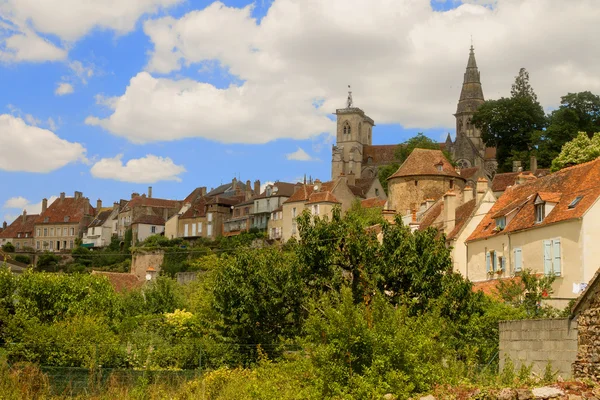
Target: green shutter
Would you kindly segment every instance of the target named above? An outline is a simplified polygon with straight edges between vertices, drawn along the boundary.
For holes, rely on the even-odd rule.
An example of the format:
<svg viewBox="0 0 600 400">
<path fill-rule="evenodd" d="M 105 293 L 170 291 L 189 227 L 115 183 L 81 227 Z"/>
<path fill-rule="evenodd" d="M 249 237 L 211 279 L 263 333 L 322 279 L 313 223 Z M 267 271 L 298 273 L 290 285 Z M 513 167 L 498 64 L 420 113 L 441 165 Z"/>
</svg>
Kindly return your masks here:
<svg viewBox="0 0 600 400">
<path fill-rule="evenodd" d="M 555 275 L 560 275 L 561 273 L 561 256 L 560 239 L 554 239 L 553 242 L 553 271 Z"/>
<path fill-rule="evenodd" d="M 486 252 L 486 272 L 488 272 L 488 274 L 491 270 L 490 253 L 488 252 Z"/>
<path fill-rule="evenodd" d="M 515 265 L 515 269 L 514 267 L 515 272 L 520 272 L 522 269 L 522 250 L 519 248 L 515 249 L 514 250 L 514 255 Z"/>
<path fill-rule="evenodd" d="M 552 241 L 550 240 L 544 240 L 543 244 L 544 246 L 544 271 L 545 275 L 549 275 L 553 273 L 552 260 Z"/>
</svg>

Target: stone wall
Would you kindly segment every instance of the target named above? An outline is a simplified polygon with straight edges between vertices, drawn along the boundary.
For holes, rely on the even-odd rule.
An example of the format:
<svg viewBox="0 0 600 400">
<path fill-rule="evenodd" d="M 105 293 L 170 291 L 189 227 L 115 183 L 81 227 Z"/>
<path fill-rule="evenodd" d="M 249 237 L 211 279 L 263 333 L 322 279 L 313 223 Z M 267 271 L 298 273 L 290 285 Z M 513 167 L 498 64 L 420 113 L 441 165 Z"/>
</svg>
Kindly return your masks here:
<svg viewBox="0 0 600 400">
<path fill-rule="evenodd" d="M 577 324 L 574 320 L 564 319 L 544 319 L 538 320 L 504 321 L 499 323 L 500 338 L 499 351 L 500 369 L 502 369 L 508 356 L 515 365 L 517 371 L 522 364 L 533 366 L 532 372 L 542 374 L 549 361 L 554 369 L 563 378 L 570 378 L 572 374 L 572 364 L 575 360 L 577 355 Z"/>
<path fill-rule="evenodd" d="M 589 305 L 583 309 L 577 317 L 577 321 L 579 326 L 578 349 L 577 358 L 573 365 L 574 377 L 586 377 L 591 378 L 597 381 L 600 380 L 600 296 L 593 292 L 592 296 L 588 296 L 589 300 Z"/>
<path fill-rule="evenodd" d="M 407 215 L 407 210 L 419 207 L 424 200 L 431 199 L 437 200 L 445 193 L 451 189 L 461 193 L 465 183 L 463 179 L 446 176 L 412 176 L 410 177 L 399 177 L 390 179 L 389 184 L 389 193 L 388 197 L 390 208 L 395 210 L 399 215 Z"/>
<path fill-rule="evenodd" d="M 138 251 L 132 256 L 131 273 L 137 276 L 140 281 L 145 282 L 146 278 L 146 272 L 149 267 L 152 267 L 156 270 L 157 274 L 159 273 L 164 259 L 164 252 L 161 250 L 153 250 L 155 251 L 142 252 Z"/>
</svg>

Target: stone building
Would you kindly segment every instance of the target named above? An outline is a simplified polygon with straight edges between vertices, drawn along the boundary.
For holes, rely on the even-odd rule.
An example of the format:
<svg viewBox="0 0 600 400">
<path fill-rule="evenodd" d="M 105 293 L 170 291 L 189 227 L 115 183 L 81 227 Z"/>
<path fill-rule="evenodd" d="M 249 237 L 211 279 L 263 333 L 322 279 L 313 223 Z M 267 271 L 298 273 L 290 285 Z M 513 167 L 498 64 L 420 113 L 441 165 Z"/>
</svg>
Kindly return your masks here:
<svg viewBox="0 0 600 400">
<path fill-rule="evenodd" d="M 83 197 L 82 192 L 75 191 L 74 197 L 66 197 L 64 191 L 48 208 L 47 203 L 47 199 L 42 199 L 42 211 L 35 223 L 35 249 L 37 250 L 57 252 L 70 250 L 74 248 L 76 239 L 81 239 L 84 233 L 96 214 L 95 209 L 91 206 L 88 198 Z"/>
<path fill-rule="evenodd" d="M 590 378 L 597 382 L 600 381 L 600 270 L 598 270 L 587 286 L 585 290 L 579 297 L 573 306 L 571 313 L 571 318 L 576 320 L 578 329 L 577 357 L 573 365 L 573 376 L 576 378 Z"/>
<path fill-rule="evenodd" d="M 3 224 L 4 228 L 0 233 L 0 246 L 1 246 L 7 243 L 12 243 L 16 250 L 21 250 L 27 247 L 34 248 L 34 228 L 35 222 L 39 215 L 28 215 L 25 209 L 22 215 L 16 218 L 10 225 L 6 226 L 6 222 Z"/>
<path fill-rule="evenodd" d="M 374 120 L 365 114 L 363 110 L 353 105 L 352 92 L 349 92 L 346 108 L 336 110 L 335 115 L 337 116 L 336 143 L 332 149 L 332 181 L 342 175 L 354 174 L 358 177 L 365 178 L 377 177 L 379 168 L 398 162 L 395 157 L 396 144 L 386 145 L 373 145 L 372 129 L 375 125 Z M 491 180 L 496 170 L 497 165 L 495 158 L 496 149 L 486 147 L 482 140 L 480 130 L 474 127 L 471 122 L 471 118 L 479 106 L 485 102 L 478 68 L 476 63 L 473 46 L 471 47 L 455 116 L 456 120 L 456 136 L 453 142 L 449 133 L 445 143 L 440 143 L 440 149 L 450 153 L 460 169 L 474 169 L 469 173 L 475 177 L 474 182 L 479 177 L 485 177 Z"/>
<path fill-rule="evenodd" d="M 466 182 L 445 157 L 441 150 L 415 149 L 395 173 L 388 178 L 388 207 L 403 215 L 407 215 L 417 208 L 427 199 L 437 200 L 450 190 L 462 190 Z"/>
</svg>

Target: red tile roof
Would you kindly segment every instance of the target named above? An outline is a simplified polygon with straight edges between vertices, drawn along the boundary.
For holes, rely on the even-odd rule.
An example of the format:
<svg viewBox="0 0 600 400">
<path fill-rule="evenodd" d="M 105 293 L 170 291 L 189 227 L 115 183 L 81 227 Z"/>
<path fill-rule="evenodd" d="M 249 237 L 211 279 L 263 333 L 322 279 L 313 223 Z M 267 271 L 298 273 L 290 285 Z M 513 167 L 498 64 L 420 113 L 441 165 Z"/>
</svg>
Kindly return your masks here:
<svg viewBox="0 0 600 400">
<path fill-rule="evenodd" d="M 385 206 L 386 200 L 375 197 L 373 198 L 369 198 L 361 201 L 361 206 L 364 208 L 382 208 Z"/>
<path fill-rule="evenodd" d="M 376 165 L 390 164 L 396 162 L 395 152 L 398 146 L 399 145 L 371 145 L 369 146 L 363 146 L 363 166 L 372 165 L 378 166 Z M 369 158 L 371 158 L 371 162 L 369 162 Z"/>
<path fill-rule="evenodd" d="M 202 217 L 206 216 L 206 198 L 202 197 L 197 197 L 192 203 L 189 209 L 184 212 L 180 217 L 180 219 L 184 219 Z"/>
<path fill-rule="evenodd" d="M 500 298 L 497 287 L 500 282 L 501 281 L 509 283 L 509 282 L 513 282 L 520 283 L 520 277 L 513 277 L 511 278 L 506 278 L 487 280 L 489 281 L 474 282 L 472 288 L 472 292 L 477 292 L 481 291 L 486 295 L 496 298 Z"/>
<path fill-rule="evenodd" d="M 329 191 L 321 191 L 317 192 L 313 192 L 309 197 L 307 204 L 324 203 L 340 203 L 333 194 Z"/>
<path fill-rule="evenodd" d="M 435 221 L 441 214 L 443 210 L 443 198 L 439 200 L 426 211 L 424 218 L 420 221 L 418 229 L 420 230 L 424 230 L 432 226 Z"/>
<path fill-rule="evenodd" d="M 93 216 L 95 212 L 94 208 L 89 203 L 89 199 L 84 197 L 75 198 L 73 197 L 57 198 L 36 220 L 36 224 L 41 224 L 46 223 L 50 224 L 59 223 L 79 223 L 85 216 Z M 85 212 L 87 208 L 87 215 Z"/>
<path fill-rule="evenodd" d="M 479 170 L 479 167 L 472 167 L 470 168 L 465 168 L 460 170 L 460 176 L 466 179 L 469 179 L 476 175 Z"/>
<path fill-rule="evenodd" d="M 129 211 L 136 207 L 145 207 L 168 208 L 173 208 L 177 209 L 181 207 L 181 202 L 176 200 L 170 200 L 155 198 L 150 198 L 143 196 L 138 196 L 130 200 L 124 207 L 123 211 Z"/>
<path fill-rule="evenodd" d="M 123 273 L 100 271 L 92 271 L 91 275 L 96 275 L 105 276 L 109 281 L 117 293 L 138 288 L 142 286 L 143 282 L 138 279 L 136 275 L 128 273 Z"/>
<path fill-rule="evenodd" d="M 500 173 L 495 175 L 492 181 L 492 191 L 496 192 L 500 192 L 505 191 L 507 187 L 515 184 L 518 176 L 521 172 L 510 172 L 506 173 Z M 538 169 L 534 175 L 538 178 L 548 175 L 551 172 L 547 169 Z M 530 171 L 524 171 L 523 174 L 530 174 Z"/>
<path fill-rule="evenodd" d="M 443 153 L 439 150 L 422 149 L 416 148 L 411 153 L 400 167 L 388 180 L 399 177 L 414 176 L 427 176 L 431 175 L 436 176 L 447 176 L 465 179 L 458 174 L 457 174 L 455 169 L 445 157 Z M 441 171 L 439 168 L 441 165 Z"/>
<path fill-rule="evenodd" d="M 25 221 L 23 221 L 23 215 L 21 215 L 12 223 L 4 230 L 0 234 L 0 238 L 17 238 L 21 233 L 21 238 L 25 237 L 25 234 L 28 234 L 28 237 L 33 237 L 34 227 L 36 221 L 39 216 L 38 214 L 33 214 L 25 216 Z"/>
<path fill-rule="evenodd" d="M 553 203 L 557 203 L 559 202 L 562 195 L 561 193 L 547 192 L 537 192 L 538 195 L 542 201 L 547 202 Z"/>
<path fill-rule="evenodd" d="M 587 210 L 592 206 L 600 195 L 600 158 L 593 161 L 564 169 L 555 173 L 527 183 L 509 187 L 499 198 L 491 209 L 468 239 L 468 241 L 482 239 L 506 232 L 512 232 L 535 227 L 541 227 L 558 222 L 582 217 Z M 539 193 L 549 193 L 554 193 L 549 198 L 559 201 L 541 223 L 535 223 L 535 199 Z M 516 213 L 501 232 L 494 231 L 495 225 L 493 219 L 512 211 Z M 579 202 L 574 208 L 568 208 L 569 204 L 578 196 L 582 196 Z M 561 195 L 557 200 L 557 193 Z"/>
<path fill-rule="evenodd" d="M 459 234 L 463 227 L 469 220 L 475 209 L 476 205 L 476 199 L 473 199 L 463 204 L 456 209 L 454 218 L 455 226 L 453 230 L 448 234 L 447 239 L 450 240 L 455 238 Z"/>
<path fill-rule="evenodd" d="M 273 188 L 277 188 L 277 190 L 273 192 L 270 197 L 278 197 L 276 196 L 288 197 L 292 196 L 296 184 L 292 183 L 284 182 L 276 182 L 272 184 Z M 266 188 L 261 194 L 253 199 L 267 198 L 267 193 Z"/>
<path fill-rule="evenodd" d="M 89 227 L 96 227 L 101 226 L 105 223 L 112 213 L 113 211 L 111 208 L 110 210 L 102 211 L 99 213 L 89 225 Z"/>
<path fill-rule="evenodd" d="M 133 224 L 137 224 L 156 225 L 163 225 L 165 224 L 165 220 L 162 216 L 152 215 L 142 215 L 138 217 L 131 223 Z"/>
<path fill-rule="evenodd" d="M 314 188 L 316 184 L 311 185 L 307 185 L 301 184 L 299 188 L 292 195 L 286 202 L 287 203 L 302 201 L 308 201 L 311 194 L 315 191 Z M 320 191 L 329 191 L 333 189 L 334 182 L 330 181 L 329 182 L 321 183 Z"/>
</svg>

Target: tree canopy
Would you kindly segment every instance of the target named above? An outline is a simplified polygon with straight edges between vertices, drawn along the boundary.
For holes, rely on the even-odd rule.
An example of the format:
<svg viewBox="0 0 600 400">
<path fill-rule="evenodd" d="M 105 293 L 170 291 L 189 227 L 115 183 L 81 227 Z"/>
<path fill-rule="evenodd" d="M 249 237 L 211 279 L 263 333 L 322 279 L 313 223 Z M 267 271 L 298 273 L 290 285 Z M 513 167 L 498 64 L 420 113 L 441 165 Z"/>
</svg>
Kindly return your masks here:
<svg viewBox="0 0 600 400">
<path fill-rule="evenodd" d="M 551 170 L 554 172 L 566 167 L 579 164 L 593 160 L 600 156 L 600 133 L 595 133 L 590 140 L 588 133 L 580 132 L 575 138 L 564 145 L 560 153 L 552 162 Z"/>
</svg>

